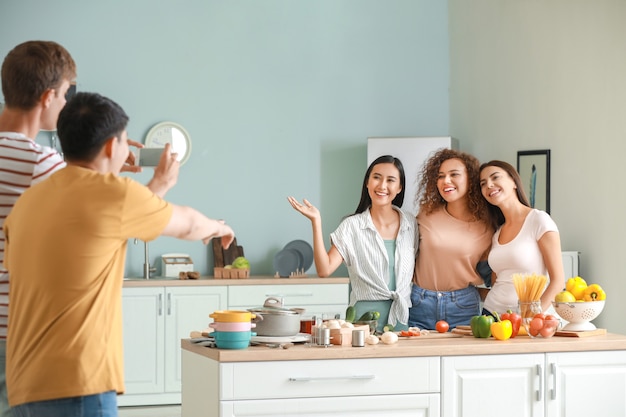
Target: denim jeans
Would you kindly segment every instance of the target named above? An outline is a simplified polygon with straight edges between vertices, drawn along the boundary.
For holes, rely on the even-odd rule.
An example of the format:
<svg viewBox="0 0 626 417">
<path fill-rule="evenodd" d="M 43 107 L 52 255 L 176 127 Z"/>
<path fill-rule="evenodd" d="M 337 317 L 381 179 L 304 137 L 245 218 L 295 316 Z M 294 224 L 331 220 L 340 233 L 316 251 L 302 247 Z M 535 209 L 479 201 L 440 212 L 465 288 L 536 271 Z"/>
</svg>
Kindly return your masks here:
<svg viewBox="0 0 626 417">
<path fill-rule="evenodd" d="M 117 417 L 117 397 L 115 391 L 110 391 L 104 393 L 78 397 L 64 398 L 27 403 L 16 406 L 12 408 L 13 414 L 16 417 Z"/>
<path fill-rule="evenodd" d="M 441 291 L 434 291 L 423 289 L 413 284 L 411 295 L 412 306 L 409 311 L 409 326 L 416 326 L 422 329 L 435 329 L 436 322 L 440 320 L 445 320 L 452 329 L 460 325 L 469 325 L 472 317 L 480 314 L 480 296 L 477 290 L 473 285 L 461 290 L 447 292 Z"/>
</svg>

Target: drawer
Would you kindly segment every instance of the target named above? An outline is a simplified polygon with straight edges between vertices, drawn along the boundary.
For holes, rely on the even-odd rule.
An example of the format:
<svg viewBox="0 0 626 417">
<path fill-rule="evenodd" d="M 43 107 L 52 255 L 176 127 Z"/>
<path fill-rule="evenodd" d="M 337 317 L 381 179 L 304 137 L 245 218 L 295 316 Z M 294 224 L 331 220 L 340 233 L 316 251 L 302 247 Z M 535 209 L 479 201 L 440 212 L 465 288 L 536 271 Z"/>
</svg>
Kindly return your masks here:
<svg viewBox="0 0 626 417">
<path fill-rule="evenodd" d="M 306 285 L 292 284 L 286 284 L 284 285 L 257 285 L 233 286 L 229 287 L 228 300 L 228 305 L 231 309 L 235 307 L 242 308 L 252 308 L 261 306 L 267 297 L 278 297 L 283 298 L 285 307 L 304 307 L 308 305 L 324 304 L 328 305 L 333 304 L 348 305 L 348 284 L 310 284 Z"/>
<path fill-rule="evenodd" d="M 245 362 L 220 364 L 220 401 L 231 400 L 329 397 L 376 395 L 438 393 L 440 389 L 440 357 L 407 358 L 397 358 L 319 360 L 303 361 Z"/>
<path fill-rule="evenodd" d="M 343 397 L 294 399 L 237 401 L 220 401 L 222 416 L 252 417 L 265 416 L 380 416 L 388 417 L 403 416 L 423 416 L 436 417 L 440 416 L 440 394 L 416 394 L 412 395 L 374 396 L 351 397 L 347 398 Z"/>
</svg>

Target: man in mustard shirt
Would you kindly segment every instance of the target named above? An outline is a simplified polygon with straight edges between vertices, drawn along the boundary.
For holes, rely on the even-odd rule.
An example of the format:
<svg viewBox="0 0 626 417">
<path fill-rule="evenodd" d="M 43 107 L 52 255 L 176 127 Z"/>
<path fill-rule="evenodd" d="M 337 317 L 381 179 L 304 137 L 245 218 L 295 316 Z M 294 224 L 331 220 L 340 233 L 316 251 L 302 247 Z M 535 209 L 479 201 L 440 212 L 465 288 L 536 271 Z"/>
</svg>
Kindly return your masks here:
<svg viewBox="0 0 626 417">
<path fill-rule="evenodd" d="M 210 219 L 194 209 L 169 203 L 138 182 L 118 175 L 128 158 L 129 150 L 126 129 L 128 117 L 122 108 L 111 100 L 94 93 L 78 93 L 60 113 L 57 128 L 67 165 L 44 181 L 29 188 L 18 200 L 4 225 L 6 240 L 5 265 L 11 274 L 9 330 L 7 346 L 7 381 L 9 402 L 17 415 L 73 416 L 92 417 L 117 416 L 116 394 L 124 392 L 123 371 L 121 295 L 127 242 L 133 237 L 149 242 L 159 236 L 168 236 L 189 240 L 202 240 L 205 244 L 215 237 L 220 237 L 224 247 L 228 247 L 234 238 L 234 231 L 221 221 Z"/>
</svg>

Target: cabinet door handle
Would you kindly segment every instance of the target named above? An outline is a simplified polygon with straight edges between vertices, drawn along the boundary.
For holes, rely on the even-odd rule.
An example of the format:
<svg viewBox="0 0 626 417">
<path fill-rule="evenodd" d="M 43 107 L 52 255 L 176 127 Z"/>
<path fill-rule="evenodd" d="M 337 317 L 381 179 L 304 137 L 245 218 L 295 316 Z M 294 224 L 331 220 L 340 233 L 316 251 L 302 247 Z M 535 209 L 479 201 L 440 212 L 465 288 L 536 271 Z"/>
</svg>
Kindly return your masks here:
<svg viewBox="0 0 626 417">
<path fill-rule="evenodd" d="M 158 316 L 161 316 L 163 313 L 163 305 L 162 294 L 159 294 L 158 297 Z"/>
<path fill-rule="evenodd" d="M 366 380 L 375 379 L 375 375 L 352 375 L 350 376 L 323 377 L 290 377 L 288 380 L 291 382 L 302 382 L 317 381 L 340 380 Z"/>
<path fill-rule="evenodd" d="M 551 363 L 550 365 L 552 376 L 552 389 L 550 390 L 551 400 L 555 400 L 556 399 L 557 381 L 557 367 L 556 363 Z"/>
<path fill-rule="evenodd" d="M 171 315 L 171 293 L 168 293 L 167 296 L 167 314 L 168 316 Z"/>
<path fill-rule="evenodd" d="M 537 366 L 536 364 L 536 372 L 539 379 L 539 388 L 537 391 L 537 401 L 541 401 L 542 400 L 543 382 L 543 371 L 542 366 L 538 364 Z"/>
</svg>

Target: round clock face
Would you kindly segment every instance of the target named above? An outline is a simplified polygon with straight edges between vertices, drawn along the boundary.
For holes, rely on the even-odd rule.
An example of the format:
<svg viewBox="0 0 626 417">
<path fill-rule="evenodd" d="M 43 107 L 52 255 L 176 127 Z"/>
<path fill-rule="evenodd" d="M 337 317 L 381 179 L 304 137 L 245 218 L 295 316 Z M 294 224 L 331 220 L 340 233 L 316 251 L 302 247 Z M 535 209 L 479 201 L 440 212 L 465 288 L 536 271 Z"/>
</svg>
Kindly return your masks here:
<svg viewBox="0 0 626 417">
<path fill-rule="evenodd" d="M 172 122 L 161 122 L 152 127 L 146 135 L 145 144 L 146 148 L 164 148 L 166 143 L 170 143 L 172 152 L 178 153 L 178 161 L 180 161 L 181 165 L 187 161 L 191 153 L 191 141 L 188 132 L 179 124 Z"/>
</svg>

